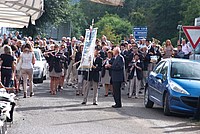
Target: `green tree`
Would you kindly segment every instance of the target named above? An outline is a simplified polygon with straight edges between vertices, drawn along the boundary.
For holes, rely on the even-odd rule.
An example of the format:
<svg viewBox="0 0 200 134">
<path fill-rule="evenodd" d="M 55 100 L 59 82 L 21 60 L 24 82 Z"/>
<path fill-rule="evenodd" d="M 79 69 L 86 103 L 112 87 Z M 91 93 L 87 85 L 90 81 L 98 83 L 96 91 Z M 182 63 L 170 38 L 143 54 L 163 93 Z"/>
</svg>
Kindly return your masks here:
<svg viewBox="0 0 200 134">
<path fill-rule="evenodd" d="M 121 39 L 120 35 L 116 35 L 114 31 L 110 25 L 105 25 L 105 26 L 102 30 L 99 35 L 99 39 L 101 35 L 106 35 L 107 37 L 110 41 L 116 43 L 114 44 L 118 44 L 119 43 Z"/>
<path fill-rule="evenodd" d="M 145 15 L 141 12 L 134 11 L 130 13 L 129 16 L 129 21 L 130 21 L 132 25 L 139 26 L 146 26 L 146 19 Z"/>
<path fill-rule="evenodd" d="M 113 33 L 114 32 L 118 37 L 119 35 L 120 39 L 122 39 L 131 33 L 132 27 L 131 23 L 128 21 L 119 17 L 118 15 L 107 14 L 99 20 L 95 25 L 95 27 L 98 27 L 99 34 L 100 33 L 103 31 L 105 31 L 105 27 L 109 27 Z M 108 36 L 110 35 L 104 34 L 107 36 Z"/>
<path fill-rule="evenodd" d="M 194 20 L 195 18 L 200 16 L 200 0 L 183 0 L 182 7 L 183 5 L 183 10 L 181 12 L 183 16 L 183 20 L 182 21 L 183 25 L 194 25 Z"/>
<path fill-rule="evenodd" d="M 152 9 L 152 14 L 153 20 L 151 17 L 152 22 L 150 23 L 148 23 L 148 27 L 152 27 L 149 32 L 150 32 L 151 36 L 157 38 L 162 41 L 165 41 L 166 39 L 170 39 L 176 36 L 177 36 L 177 26 L 182 17 L 180 13 L 181 8 L 181 4 L 182 0 L 158 0 L 155 4 L 155 5 Z"/>
</svg>

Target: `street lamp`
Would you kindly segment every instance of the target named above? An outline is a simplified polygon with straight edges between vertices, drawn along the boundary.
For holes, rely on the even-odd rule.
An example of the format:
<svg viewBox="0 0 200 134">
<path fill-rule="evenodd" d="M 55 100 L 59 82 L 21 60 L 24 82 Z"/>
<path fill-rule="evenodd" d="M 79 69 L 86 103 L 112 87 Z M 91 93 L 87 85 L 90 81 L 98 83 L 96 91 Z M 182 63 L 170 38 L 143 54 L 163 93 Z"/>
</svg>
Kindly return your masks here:
<svg viewBox="0 0 200 134">
<path fill-rule="evenodd" d="M 178 31 L 179 29 L 179 41 L 181 44 L 181 37 L 182 29 L 182 25 L 178 25 L 177 28 Z"/>
</svg>

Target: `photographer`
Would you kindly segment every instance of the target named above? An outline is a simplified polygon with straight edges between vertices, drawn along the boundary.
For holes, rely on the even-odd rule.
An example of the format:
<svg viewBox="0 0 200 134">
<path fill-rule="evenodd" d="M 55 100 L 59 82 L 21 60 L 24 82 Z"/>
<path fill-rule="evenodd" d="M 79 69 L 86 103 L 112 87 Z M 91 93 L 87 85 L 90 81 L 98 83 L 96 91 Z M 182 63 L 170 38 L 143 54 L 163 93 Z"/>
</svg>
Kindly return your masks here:
<svg viewBox="0 0 200 134">
<path fill-rule="evenodd" d="M 139 55 L 137 54 L 135 54 L 133 59 L 131 63 L 129 64 L 130 72 L 129 77 L 130 81 L 130 85 L 129 96 L 127 97 L 131 98 L 134 91 L 135 95 L 135 98 L 138 98 L 139 90 L 141 85 L 141 81 L 143 78 L 142 72 L 143 66 L 143 64 L 141 60 L 140 62 Z"/>
</svg>

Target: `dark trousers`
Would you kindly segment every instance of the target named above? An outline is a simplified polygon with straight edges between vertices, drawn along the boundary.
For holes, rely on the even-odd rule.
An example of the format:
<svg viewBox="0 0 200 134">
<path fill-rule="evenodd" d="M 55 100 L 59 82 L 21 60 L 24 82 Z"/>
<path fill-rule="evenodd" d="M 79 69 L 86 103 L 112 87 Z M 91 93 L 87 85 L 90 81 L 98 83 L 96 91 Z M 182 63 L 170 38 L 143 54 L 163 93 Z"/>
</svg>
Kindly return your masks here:
<svg viewBox="0 0 200 134">
<path fill-rule="evenodd" d="M 12 75 L 12 69 L 6 69 L 2 68 L 1 71 L 1 80 L 2 84 L 6 87 L 9 87 L 11 81 Z"/>
<path fill-rule="evenodd" d="M 122 82 L 112 82 L 113 90 L 113 94 L 114 100 L 116 104 L 116 106 L 121 106 L 122 105 L 121 102 L 121 86 Z"/>
</svg>

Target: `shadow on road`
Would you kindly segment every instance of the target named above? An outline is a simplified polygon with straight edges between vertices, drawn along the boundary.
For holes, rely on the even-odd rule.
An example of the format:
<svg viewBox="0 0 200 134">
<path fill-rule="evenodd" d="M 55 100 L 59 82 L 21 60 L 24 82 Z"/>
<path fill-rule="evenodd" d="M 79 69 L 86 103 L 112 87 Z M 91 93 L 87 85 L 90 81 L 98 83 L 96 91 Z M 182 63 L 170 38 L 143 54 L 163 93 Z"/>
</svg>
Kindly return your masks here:
<svg viewBox="0 0 200 134">
<path fill-rule="evenodd" d="M 88 123 L 97 122 L 108 121 L 112 120 L 110 121 L 119 120 L 126 120 L 129 118 L 120 117 L 122 118 L 111 118 L 103 119 L 93 120 L 81 121 L 71 122 L 67 123 L 55 124 L 53 124 L 57 126 L 64 125 L 68 125 L 77 124 Z"/>
<path fill-rule="evenodd" d="M 191 122 L 184 122 L 186 123 L 181 123 L 174 125 L 167 126 L 163 127 L 152 127 L 155 129 L 169 129 L 173 128 L 173 130 L 168 130 L 163 133 L 175 133 L 179 132 L 180 133 L 193 132 L 198 131 L 200 130 L 200 126 L 199 123 Z"/>
</svg>

